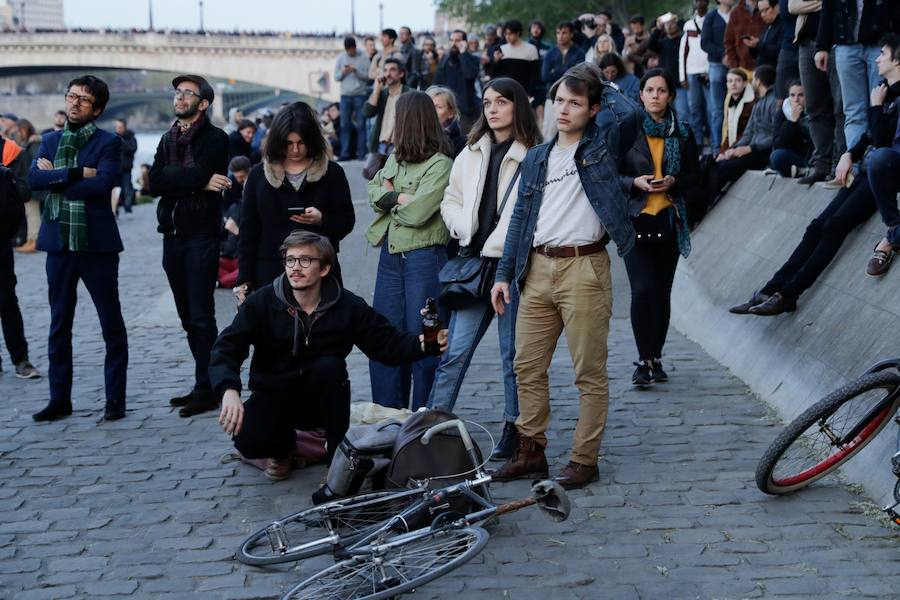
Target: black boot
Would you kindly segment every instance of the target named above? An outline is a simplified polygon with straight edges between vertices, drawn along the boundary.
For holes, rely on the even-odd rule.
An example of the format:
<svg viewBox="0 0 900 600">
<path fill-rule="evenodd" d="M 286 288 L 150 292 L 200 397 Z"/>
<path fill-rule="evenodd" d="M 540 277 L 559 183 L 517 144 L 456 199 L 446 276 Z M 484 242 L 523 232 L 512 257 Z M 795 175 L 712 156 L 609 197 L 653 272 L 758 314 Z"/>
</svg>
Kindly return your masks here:
<svg viewBox="0 0 900 600">
<path fill-rule="evenodd" d="M 170 405 L 174 407 L 182 407 L 187 405 L 193 398 L 194 394 L 193 390 L 187 394 L 183 396 L 174 397 L 170 399 Z"/>
<path fill-rule="evenodd" d="M 512 457 L 516 451 L 518 439 L 518 430 L 513 422 L 506 422 L 500 440 L 494 448 L 490 458 L 491 461 L 504 461 Z"/>
<path fill-rule="evenodd" d="M 178 411 L 181 417 L 190 417 L 199 414 L 217 409 L 219 405 L 219 403 L 212 391 L 195 391 L 190 402 Z"/>
<path fill-rule="evenodd" d="M 48 404 L 48 406 L 36 413 L 32 415 L 33 420 L 38 422 L 53 421 L 67 417 L 72 414 L 72 405 L 62 406 L 55 406 L 52 404 Z"/>
</svg>

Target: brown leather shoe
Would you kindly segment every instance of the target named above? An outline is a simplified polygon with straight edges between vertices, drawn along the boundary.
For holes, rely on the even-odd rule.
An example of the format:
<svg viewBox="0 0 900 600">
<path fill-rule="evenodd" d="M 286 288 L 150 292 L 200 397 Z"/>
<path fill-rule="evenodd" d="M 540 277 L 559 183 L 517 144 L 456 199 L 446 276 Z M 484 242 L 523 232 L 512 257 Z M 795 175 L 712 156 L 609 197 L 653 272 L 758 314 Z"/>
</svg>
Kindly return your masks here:
<svg viewBox="0 0 900 600">
<path fill-rule="evenodd" d="M 751 308 L 768 300 L 770 296 L 757 291 L 753 295 L 749 301 L 738 305 L 732 306 L 729 310 L 730 313 L 737 314 L 749 314 Z"/>
<path fill-rule="evenodd" d="M 267 459 L 266 468 L 264 472 L 265 476 L 272 481 L 281 481 L 289 478 L 293 469 L 292 457 L 288 457 L 283 459 L 279 459 L 271 458 Z"/>
<path fill-rule="evenodd" d="M 549 470 L 543 447 L 530 437 L 519 435 L 517 448 L 513 457 L 509 459 L 498 469 L 491 473 L 492 479 L 499 482 L 521 479 L 542 479 L 548 477 Z"/>
<path fill-rule="evenodd" d="M 599 469 L 597 465 L 590 466 L 570 461 L 553 480 L 567 490 L 581 488 L 588 484 L 599 480 Z"/>
<path fill-rule="evenodd" d="M 889 269 L 894 253 L 893 249 L 886 251 L 878 250 L 876 245 L 876 248 L 867 263 L 866 268 L 866 275 L 873 277 L 879 277 L 884 275 Z"/>
<path fill-rule="evenodd" d="M 788 312 L 795 312 L 797 305 L 796 300 L 783 296 L 780 292 L 776 292 L 766 301 L 749 309 L 750 314 L 762 316 L 773 316 Z"/>
</svg>

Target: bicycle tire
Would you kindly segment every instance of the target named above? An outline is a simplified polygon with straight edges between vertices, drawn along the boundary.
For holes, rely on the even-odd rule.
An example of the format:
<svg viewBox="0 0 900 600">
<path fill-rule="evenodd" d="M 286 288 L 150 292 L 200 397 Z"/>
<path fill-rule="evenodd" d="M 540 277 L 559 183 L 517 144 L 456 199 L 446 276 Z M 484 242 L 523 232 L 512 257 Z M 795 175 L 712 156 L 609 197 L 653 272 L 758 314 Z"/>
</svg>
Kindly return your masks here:
<svg viewBox="0 0 900 600">
<path fill-rule="evenodd" d="M 481 527 L 453 527 L 438 530 L 422 529 L 417 531 L 420 535 L 391 547 L 391 539 L 385 540 L 386 550 L 379 550 L 383 545 L 370 546 L 365 551 L 315 574 L 297 585 L 286 593 L 281 600 L 319 600 L 325 598 L 332 600 L 384 600 L 398 596 L 432 581 L 461 566 L 482 551 L 490 535 Z"/>
<path fill-rule="evenodd" d="M 328 539 L 329 529 L 326 525 L 326 519 L 330 520 L 331 527 L 340 537 L 341 545 L 350 544 L 412 504 L 421 500 L 422 489 L 408 490 L 392 490 L 360 495 L 320 505 L 288 516 L 276 522 L 291 530 L 286 535 L 292 546 L 320 541 L 320 543 L 302 550 L 279 552 L 271 547 L 268 533 L 274 522 L 260 529 L 245 539 L 238 550 L 237 557 L 242 563 L 260 566 L 295 561 L 323 554 L 332 550 L 337 545 Z"/>
<path fill-rule="evenodd" d="M 770 445 L 759 462 L 755 476 L 758 488 L 767 494 L 780 495 L 803 488 L 832 472 L 859 452 L 883 429 L 900 405 L 900 395 L 865 423 L 861 423 L 867 412 L 900 386 L 900 376 L 889 370 L 865 375 L 845 385 L 811 406 L 787 426 Z M 857 425 L 864 425 L 862 431 L 848 444 L 840 448 L 835 446 L 818 423 L 824 419 L 830 432 L 838 438 L 842 437 Z M 876 393 L 882 389 L 884 394 Z"/>
</svg>

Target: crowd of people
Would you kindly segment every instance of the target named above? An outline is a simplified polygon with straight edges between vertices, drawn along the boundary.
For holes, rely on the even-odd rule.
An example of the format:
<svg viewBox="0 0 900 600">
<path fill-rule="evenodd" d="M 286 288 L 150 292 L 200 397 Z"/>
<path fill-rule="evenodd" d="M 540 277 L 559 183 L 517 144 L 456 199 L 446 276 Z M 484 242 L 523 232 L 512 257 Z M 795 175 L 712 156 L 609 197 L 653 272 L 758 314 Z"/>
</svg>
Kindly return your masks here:
<svg viewBox="0 0 900 600">
<path fill-rule="evenodd" d="M 668 12 L 650 23 L 636 14 L 623 29 L 605 10 L 555 25 L 556 45 L 546 43 L 543 23 L 512 20 L 483 28 L 483 40 L 460 29 L 450 34 L 447 48 L 406 28 L 384 30 L 379 39 L 347 37 L 334 67 L 342 98 L 318 112 L 303 101 L 285 105 L 253 121 L 234 111 L 226 133 L 206 117 L 215 91 L 201 75 L 180 75 L 173 80 L 174 123 L 161 139 L 147 177 L 162 234 L 163 264 L 195 365 L 193 389 L 169 401 L 186 417 L 221 408 L 219 420 L 244 458 L 267 459 L 266 475 L 275 481 L 291 475 L 294 429 L 323 428 L 331 456 L 348 426 L 350 394 L 345 360 L 354 344 L 370 357 L 371 399 L 384 407 L 453 410 L 475 350 L 496 316 L 504 394 L 503 432 L 491 458 L 506 461 L 493 474 L 498 481 L 549 476 L 545 450 L 551 410 L 548 369 L 560 335 L 565 331 L 581 402 L 569 460 L 555 479 L 569 489 L 598 480 L 597 461 L 608 409 L 607 341 L 613 296 L 607 247 L 611 240 L 624 261 L 631 289 L 631 321 L 637 356 L 631 382 L 644 387 L 669 380 L 663 362 L 676 264 L 691 253 L 691 231 L 729 186 L 748 170 L 767 170 L 805 185 L 828 184 L 839 189 L 782 268 L 734 314 L 774 315 L 790 311 L 833 258 L 849 232 L 878 210 L 887 229 L 865 268 L 871 276 L 884 275 L 900 245 L 897 166 L 900 159 L 900 8 L 877 0 L 721 0 L 711 13 L 707 0 L 695 0 L 693 15 L 683 20 Z M 37 247 L 46 252 L 51 316 L 49 355 L 50 403 L 33 418 L 51 421 L 71 415 L 71 329 L 77 280 L 85 281 L 98 311 L 106 347 L 106 419 L 124 418 L 127 343 L 116 283 L 121 240 L 109 207 L 110 189 L 123 186 L 129 137 L 124 121 L 112 133 L 96 128 L 110 93 L 102 80 L 86 75 L 70 82 L 58 128 L 38 138 L 13 115 L 2 114 L 3 156 L 22 201 L 42 205 Z M 365 237 L 379 252 L 373 306 L 344 288 L 340 262 L 341 242 L 357 225 L 343 160 L 363 160 L 371 218 Z M 3 258 L 3 327 L 14 364 L 30 372 L 15 296 L 11 246 Z M 218 332 L 212 299 L 216 286 L 232 287 L 240 307 L 231 325 Z M 440 343 L 428 346 L 420 335 L 423 305 L 440 297 Z M 250 398 L 243 403 L 240 370 L 251 349 Z"/>
</svg>

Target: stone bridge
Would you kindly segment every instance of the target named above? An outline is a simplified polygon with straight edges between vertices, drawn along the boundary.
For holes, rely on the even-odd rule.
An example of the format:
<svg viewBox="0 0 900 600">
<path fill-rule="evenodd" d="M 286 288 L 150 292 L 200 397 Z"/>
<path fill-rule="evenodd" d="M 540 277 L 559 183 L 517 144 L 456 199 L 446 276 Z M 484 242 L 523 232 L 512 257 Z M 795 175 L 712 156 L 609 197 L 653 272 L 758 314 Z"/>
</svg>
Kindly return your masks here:
<svg viewBox="0 0 900 600">
<path fill-rule="evenodd" d="M 0 38 L 0 73 L 55 67 L 108 68 L 184 72 L 254 83 L 327 100 L 339 100 L 339 85 L 333 81 L 332 73 L 336 58 L 342 50 L 342 40 L 338 38 L 280 36 L 257 36 L 150 32 L 142 33 L 120 32 L 54 32 L 50 33 L 4 33 Z"/>
</svg>

